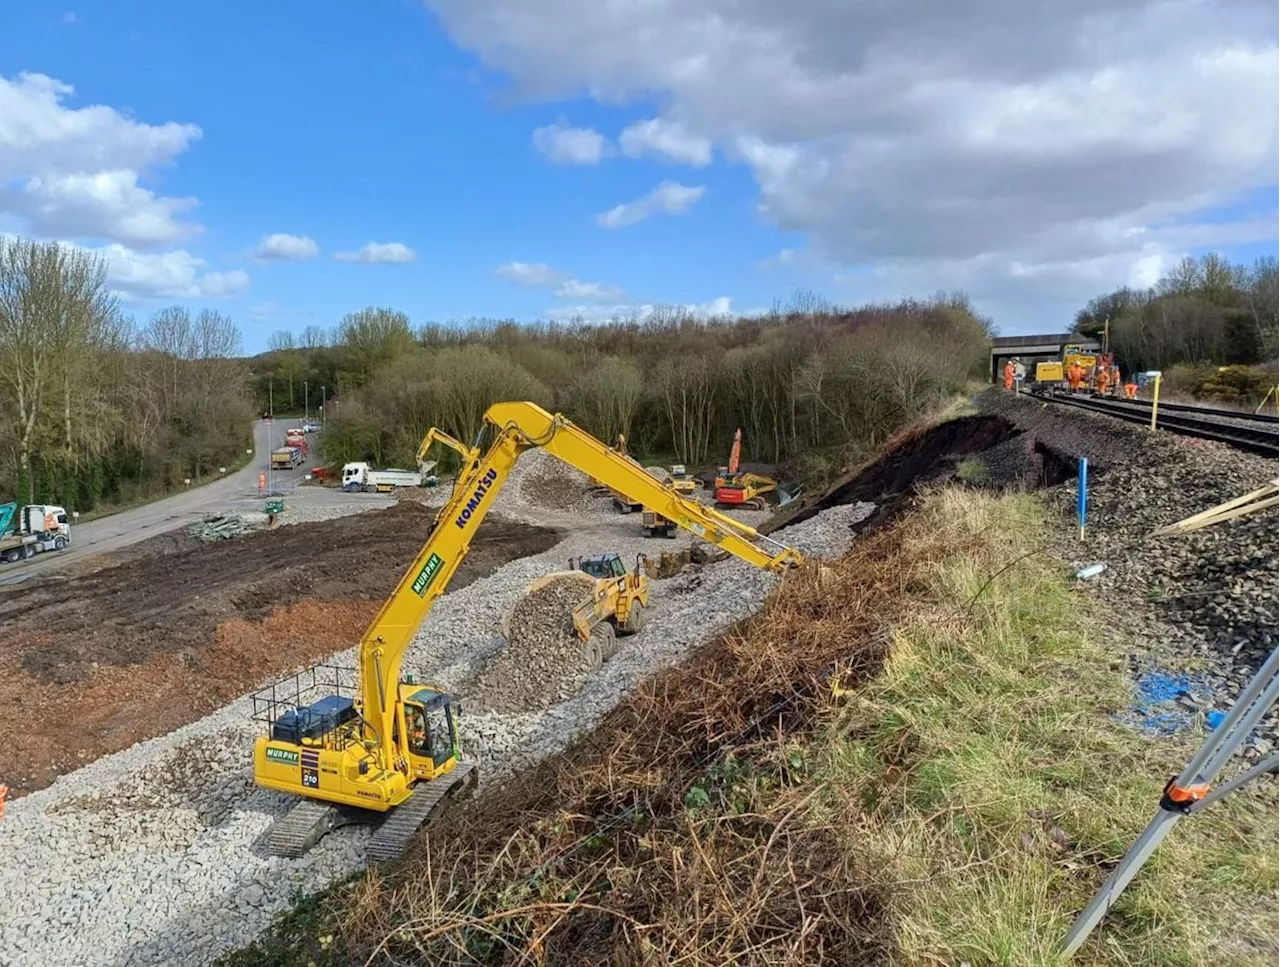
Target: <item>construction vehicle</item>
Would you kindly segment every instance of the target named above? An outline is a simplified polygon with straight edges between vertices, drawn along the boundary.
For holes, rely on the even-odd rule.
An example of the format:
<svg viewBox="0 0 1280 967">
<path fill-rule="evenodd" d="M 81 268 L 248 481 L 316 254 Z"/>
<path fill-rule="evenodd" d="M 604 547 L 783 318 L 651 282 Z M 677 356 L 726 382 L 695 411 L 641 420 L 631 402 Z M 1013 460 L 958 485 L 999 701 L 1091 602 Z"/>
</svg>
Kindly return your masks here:
<svg viewBox="0 0 1280 967">
<path fill-rule="evenodd" d="M 401 469 L 375 469 L 366 462 L 357 461 L 344 464 L 342 472 L 341 489 L 347 492 L 388 492 L 397 487 L 420 487 L 426 485 L 433 479 L 431 473 L 436 465 L 436 461 L 421 461 L 418 470 L 414 471 Z"/>
<path fill-rule="evenodd" d="M 277 855 L 300 855 L 332 827 L 389 813 L 370 839 L 367 855 L 372 863 L 395 858 L 446 799 L 476 781 L 475 764 L 462 758 L 453 697 L 440 688 L 401 678 L 402 659 L 420 626 L 446 588 L 521 454 L 535 446 L 654 510 L 703 539 L 759 567 L 781 572 L 804 563 L 798 552 L 712 509 L 687 499 L 558 414 L 554 416 L 531 402 L 494 403 L 485 414 L 486 448 L 468 446 L 436 428 L 429 430 L 418 452 L 419 462 L 437 442 L 455 451 L 462 460 L 453 490 L 434 520 L 423 547 L 360 640 L 355 681 L 347 683 L 339 669 L 328 679 L 323 665 L 253 695 L 253 716 L 267 727 L 254 743 L 254 780 L 259 786 L 303 797 L 268 833 L 268 847 Z M 309 700 L 320 687 L 333 690 L 316 701 Z"/>
<path fill-rule="evenodd" d="M 286 446 L 275 450 L 271 453 L 271 468 L 279 470 L 286 470 L 293 469 L 301 465 L 305 460 L 305 456 L 299 448 L 292 446 Z"/>
<path fill-rule="evenodd" d="M 0 503 L 0 560 L 9 563 L 31 558 L 38 553 L 65 549 L 71 542 L 71 528 L 67 512 L 62 506 L 33 504 L 20 507 L 14 502 Z"/>
<path fill-rule="evenodd" d="M 740 466 L 742 432 L 740 428 L 735 433 L 728 466 L 718 468 L 715 480 L 714 498 L 717 506 L 728 507 L 748 507 L 755 510 L 765 510 L 764 495 L 777 490 L 777 481 L 763 475 L 741 471 Z"/>
<path fill-rule="evenodd" d="M 285 446 L 290 447 L 294 447 L 300 450 L 305 458 L 309 451 L 309 445 L 304 433 L 302 430 L 293 429 L 286 431 Z"/>
<path fill-rule="evenodd" d="M 692 494 L 703 488 L 704 484 L 701 479 L 691 476 L 683 464 L 678 464 L 670 466 L 670 473 L 674 487 L 680 494 Z"/>
<path fill-rule="evenodd" d="M 629 572 L 618 553 L 604 553 L 569 560 L 569 571 L 560 571 L 537 578 L 526 587 L 524 594 L 528 595 L 551 583 L 568 579 L 580 579 L 583 584 L 583 600 L 571 613 L 572 624 L 584 647 L 584 665 L 594 670 L 617 653 L 617 637 L 638 633 L 644 626 L 644 609 L 648 606 L 649 578 L 645 570 L 647 561 L 644 555 L 638 555 L 634 569 Z M 509 636 L 508 613 L 499 625 L 503 637 Z"/>
</svg>

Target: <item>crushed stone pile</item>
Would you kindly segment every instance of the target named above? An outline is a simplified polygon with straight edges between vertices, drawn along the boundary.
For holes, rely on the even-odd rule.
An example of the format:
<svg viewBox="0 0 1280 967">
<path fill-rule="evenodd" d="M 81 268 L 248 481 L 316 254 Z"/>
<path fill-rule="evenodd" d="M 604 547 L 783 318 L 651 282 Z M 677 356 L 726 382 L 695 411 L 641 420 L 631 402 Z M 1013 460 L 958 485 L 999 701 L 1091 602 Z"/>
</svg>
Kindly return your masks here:
<svg viewBox="0 0 1280 967">
<path fill-rule="evenodd" d="M 556 701 L 568 699 L 579 690 L 588 672 L 584 643 L 575 630 L 571 618 L 572 612 L 590 592 L 590 583 L 565 574 L 517 600 L 504 622 L 507 632 L 505 645 L 479 677 L 475 695 L 481 704 L 495 712 L 523 712 L 546 707 Z"/>
<path fill-rule="evenodd" d="M 521 465 L 528 464 L 522 478 L 518 483 L 520 501 L 529 507 L 569 512 L 595 509 L 597 501 L 588 491 L 588 477 L 542 451 L 525 454 L 521 459 Z"/>
</svg>

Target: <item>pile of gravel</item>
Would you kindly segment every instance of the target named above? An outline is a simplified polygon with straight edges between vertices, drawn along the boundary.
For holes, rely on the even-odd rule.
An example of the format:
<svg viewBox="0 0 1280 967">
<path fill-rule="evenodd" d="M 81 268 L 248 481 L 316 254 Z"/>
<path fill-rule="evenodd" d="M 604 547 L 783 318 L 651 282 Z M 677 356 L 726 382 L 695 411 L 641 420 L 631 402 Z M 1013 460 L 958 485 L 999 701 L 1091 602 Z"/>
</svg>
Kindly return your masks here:
<svg viewBox="0 0 1280 967">
<path fill-rule="evenodd" d="M 359 825 L 333 831 L 302 859 L 269 857 L 262 843 L 270 826 L 292 806 L 294 799 L 252 785 L 251 749 L 262 727 L 250 719 L 251 704 L 246 697 L 168 735 L 149 740 L 60 777 L 49 787 L 10 803 L 0 826 L 0 960 L 8 967 L 113 964 L 199 965 L 250 942 L 299 895 L 315 892 L 362 867 L 369 830 Z M 731 621 L 755 612 L 778 578 L 732 559 L 652 583 L 648 625 L 642 633 L 620 640 L 621 649 L 569 699 L 535 711 L 506 713 L 472 710 L 461 687 L 463 753 L 480 764 L 482 783 L 561 749 L 576 735 L 591 728 L 637 682 L 661 667 L 677 662 Z M 510 562 L 487 577 L 449 593 L 439 601 L 410 648 L 403 670 L 423 680 L 467 686 L 504 644 L 496 632 L 501 618 L 534 579 L 563 569 L 568 557 L 614 550 L 628 560 L 656 544 L 642 537 L 634 515 L 578 514 L 566 539 L 547 552 Z M 842 554 L 853 540 L 850 525 L 870 513 L 871 505 L 834 508 L 777 535 L 813 557 Z M 354 665 L 353 648 L 327 658 L 335 664 Z M 689 534 L 660 546 L 678 550 L 692 543 Z"/>
<path fill-rule="evenodd" d="M 572 612 L 592 591 L 593 581 L 564 575 L 527 594 L 517 602 L 504 622 L 506 633 L 505 645 L 480 675 L 472 694 L 487 709 L 497 712 L 520 712 L 543 708 L 558 700 L 565 700 L 577 692 L 589 671 L 586 659 L 585 644 L 573 626 Z"/>
</svg>

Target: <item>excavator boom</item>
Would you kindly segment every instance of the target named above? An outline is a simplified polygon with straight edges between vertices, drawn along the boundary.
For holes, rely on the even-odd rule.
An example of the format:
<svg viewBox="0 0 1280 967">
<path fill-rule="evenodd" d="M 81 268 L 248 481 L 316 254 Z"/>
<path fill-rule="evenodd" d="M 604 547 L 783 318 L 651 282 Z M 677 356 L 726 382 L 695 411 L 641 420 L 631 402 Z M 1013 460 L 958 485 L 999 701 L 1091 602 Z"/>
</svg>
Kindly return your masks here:
<svg viewBox="0 0 1280 967">
<path fill-rule="evenodd" d="M 425 781 L 443 797 L 446 786 L 436 781 L 453 773 L 453 784 L 472 769 L 470 763 L 460 763 L 450 697 L 441 690 L 400 681 L 401 664 L 409 645 L 468 552 L 473 538 L 523 452 L 538 447 L 702 538 L 756 566 L 777 571 L 804 564 L 799 553 L 719 512 L 681 496 L 669 480 L 660 481 L 568 420 L 528 402 L 494 403 L 484 416 L 492 437 L 483 453 L 432 427 L 419 449 L 419 463 L 434 444 L 441 443 L 459 454 L 462 463 L 451 495 L 437 515 L 421 550 L 364 634 L 358 648 L 358 700 L 334 696 L 272 721 L 270 733 L 255 742 L 254 775 L 258 784 L 336 804 L 384 811 L 410 801 L 403 815 L 421 823 L 435 800 L 414 794 L 415 784 Z M 395 823 L 383 825 L 398 848 L 417 825 L 398 831 Z M 310 817 L 304 809 L 298 822 L 310 832 L 329 820 Z M 425 724 L 434 714 L 439 719 L 436 735 Z"/>
</svg>

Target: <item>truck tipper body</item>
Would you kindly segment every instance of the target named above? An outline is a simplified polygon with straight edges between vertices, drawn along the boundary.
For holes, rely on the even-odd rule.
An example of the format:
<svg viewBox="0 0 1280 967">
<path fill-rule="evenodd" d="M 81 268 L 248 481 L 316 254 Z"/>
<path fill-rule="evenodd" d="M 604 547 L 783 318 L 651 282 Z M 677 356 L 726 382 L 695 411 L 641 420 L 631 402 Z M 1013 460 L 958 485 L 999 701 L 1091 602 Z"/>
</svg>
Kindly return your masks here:
<svg viewBox="0 0 1280 967">
<path fill-rule="evenodd" d="M 271 458 L 271 465 L 273 469 L 286 470 L 296 468 L 304 462 L 305 456 L 299 448 L 292 446 L 287 446 L 273 451 Z"/>
<path fill-rule="evenodd" d="M 71 528 L 68 514 L 64 507 L 53 505 L 27 505 L 20 507 L 14 502 L 0 504 L 0 561 L 10 563 L 32 557 L 37 553 L 64 549 L 71 544 Z"/>
</svg>

